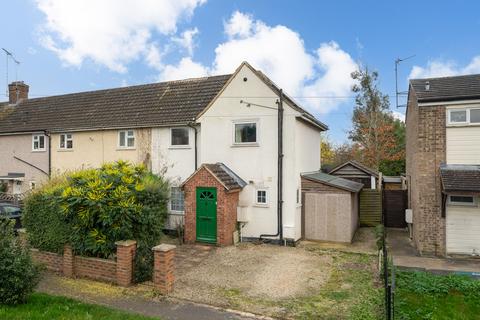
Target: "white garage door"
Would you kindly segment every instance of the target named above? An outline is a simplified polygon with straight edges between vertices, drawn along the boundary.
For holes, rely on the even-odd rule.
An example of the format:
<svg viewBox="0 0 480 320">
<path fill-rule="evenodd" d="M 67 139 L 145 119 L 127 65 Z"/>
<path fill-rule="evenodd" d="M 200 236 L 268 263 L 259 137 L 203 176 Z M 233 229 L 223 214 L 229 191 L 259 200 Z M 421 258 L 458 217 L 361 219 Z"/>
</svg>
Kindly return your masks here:
<svg viewBox="0 0 480 320">
<path fill-rule="evenodd" d="M 446 207 L 446 233 L 447 253 L 462 254 L 472 254 L 475 250 L 476 254 L 480 254 L 480 207 L 452 206 L 451 205 Z"/>
</svg>

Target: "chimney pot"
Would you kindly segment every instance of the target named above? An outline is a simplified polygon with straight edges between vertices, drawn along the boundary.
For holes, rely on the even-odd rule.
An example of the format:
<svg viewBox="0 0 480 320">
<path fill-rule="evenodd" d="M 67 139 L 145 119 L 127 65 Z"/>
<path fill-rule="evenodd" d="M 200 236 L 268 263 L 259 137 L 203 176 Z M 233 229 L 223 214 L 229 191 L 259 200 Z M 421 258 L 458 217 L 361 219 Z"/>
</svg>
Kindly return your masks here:
<svg viewBox="0 0 480 320">
<path fill-rule="evenodd" d="M 430 90 L 430 83 L 431 82 L 427 81 L 425 83 L 425 90 L 428 91 Z"/>
<path fill-rule="evenodd" d="M 9 91 L 9 103 L 12 104 L 17 104 L 24 100 L 28 99 L 29 86 L 22 81 L 15 81 L 11 83 L 10 83 L 8 87 Z"/>
</svg>

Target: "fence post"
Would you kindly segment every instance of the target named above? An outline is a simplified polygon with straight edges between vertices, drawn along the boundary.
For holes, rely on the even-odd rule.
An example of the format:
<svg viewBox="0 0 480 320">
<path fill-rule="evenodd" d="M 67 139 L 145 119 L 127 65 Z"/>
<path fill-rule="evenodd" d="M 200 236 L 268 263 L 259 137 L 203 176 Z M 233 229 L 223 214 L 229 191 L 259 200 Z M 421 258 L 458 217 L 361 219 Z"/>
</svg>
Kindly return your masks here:
<svg viewBox="0 0 480 320">
<path fill-rule="evenodd" d="M 70 245 L 69 244 L 65 244 L 64 248 L 63 257 L 63 274 L 67 277 L 73 277 L 74 275 L 74 258 L 72 249 Z"/>
<path fill-rule="evenodd" d="M 116 279 L 119 286 L 127 287 L 132 284 L 133 274 L 134 260 L 136 249 L 136 241 L 132 240 L 127 240 L 123 241 L 119 241 L 115 242 L 117 249 L 116 274 Z"/>
<path fill-rule="evenodd" d="M 175 266 L 174 264 L 175 250 L 176 246 L 167 244 L 161 244 L 153 248 L 154 254 L 154 270 L 153 279 L 155 288 L 159 290 L 163 294 L 167 294 L 173 291 L 174 281 L 175 281 L 174 274 L 174 270 Z"/>
</svg>

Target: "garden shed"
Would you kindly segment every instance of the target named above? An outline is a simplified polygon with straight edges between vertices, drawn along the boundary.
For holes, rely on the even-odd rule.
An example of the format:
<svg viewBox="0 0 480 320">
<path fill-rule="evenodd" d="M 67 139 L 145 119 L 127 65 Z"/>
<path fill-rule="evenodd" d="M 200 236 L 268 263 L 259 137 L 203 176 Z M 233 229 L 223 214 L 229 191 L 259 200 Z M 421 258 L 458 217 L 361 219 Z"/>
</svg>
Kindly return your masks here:
<svg viewBox="0 0 480 320">
<path fill-rule="evenodd" d="M 351 242 L 359 224 L 359 193 L 364 184 L 327 174 L 319 172 L 304 173 L 301 177 L 302 197 L 302 238 L 310 240 L 315 240 L 350 243 Z"/>
</svg>

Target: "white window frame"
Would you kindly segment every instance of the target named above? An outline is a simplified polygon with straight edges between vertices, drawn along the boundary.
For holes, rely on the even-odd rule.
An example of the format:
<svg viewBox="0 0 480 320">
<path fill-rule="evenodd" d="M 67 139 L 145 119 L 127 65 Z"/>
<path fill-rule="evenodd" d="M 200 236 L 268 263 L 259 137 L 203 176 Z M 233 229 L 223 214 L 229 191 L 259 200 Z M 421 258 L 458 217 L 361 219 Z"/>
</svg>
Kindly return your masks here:
<svg viewBox="0 0 480 320">
<path fill-rule="evenodd" d="M 131 129 L 126 129 L 128 130 L 119 130 L 118 133 L 118 143 L 117 147 L 120 149 L 135 149 L 136 147 L 136 137 L 135 130 Z M 121 133 L 124 133 L 125 141 L 124 139 L 124 144 L 122 147 L 121 140 Z M 128 139 L 132 139 L 133 137 L 133 146 L 128 146 Z M 131 135 L 128 134 L 131 133 Z"/>
<path fill-rule="evenodd" d="M 180 187 L 176 186 L 172 186 L 170 192 L 170 197 L 169 206 L 170 212 L 179 213 L 184 213 L 185 207 L 185 195 L 183 191 L 182 191 Z M 173 206 L 173 201 L 172 203 L 173 198 L 172 193 L 173 195 L 173 190 L 174 188 L 179 190 L 182 194 L 183 192 L 183 210 L 181 210 L 173 209 L 172 204 Z"/>
<path fill-rule="evenodd" d="M 259 146 L 260 128 L 259 120 L 257 119 L 246 119 L 244 120 L 236 120 L 232 121 L 232 145 L 235 146 Z M 254 142 L 236 142 L 235 136 L 236 132 L 236 125 L 243 124 L 253 124 L 251 123 L 255 124 L 256 128 L 256 141 Z"/>
<path fill-rule="evenodd" d="M 35 190 L 37 186 L 36 181 L 32 180 L 30 181 L 29 182 L 29 186 L 30 190 Z"/>
<path fill-rule="evenodd" d="M 33 134 L 32 137 L 32 151 L 35 152 L 41 152 L 46 151 L 46 136 L 43 134 Z M 38 143 L 38 146 L 40 146 L 40 138 L 43 138 L 43 148 L 37 147 L 39 148 L 35 148 L 35 142 L 39 142 Z M 37 141 L 36 140 L 37 137 Z"/>
<path fill-rule="evenodd" d="M 448 205 L 455 206 L 462 206 L 471 207 L 475 207 L 478 205 L 477 198 L 476 196 L 466 195 L 448 195 Z M 451 198 L 453 196 L 466 197 L 470 197 L 474 200 L 473 201 L 472 203 L 460 202 L 452 201 Z"/>
<path fill-rule="evenodd" d="M 191 140 L 190 131 L 191 131 L 189 127 L 172 127 L 171 129 L 170 127 L 169 144 L 169 148 L 176 149 L 180 149 L 191 148 Z M 188 138 L 188 144 L 184 144 L 176 145 L 172 144 L 173 140 L 173 130 L 175 129 L 183 129 L 187 130 Z"/>
<path fill-rule="evenodd" d="M 73 134 L 71 133 L 63 133 L 59 135 L 59 149 L 62 150 L 72 150 L 74 149 L 74 145 Z M 72 147 L 70 148 L 68 148 L 68 141 L 71 141 L 72 143 Z M 64 147 L 61 146 L 62 137 L 64 137 Z M 68 135 L 70 135 L 70 138 L 68 138 Z"/>
<path fill-rule="evenodd" d="M 480 110 L 480 105 L 474 105 L 476 106 L 467 107 L 463 107 L 459 108 L 459 107 L 448 108 L 447 111 L 447 125 L 452 126 L 468 126 L 470 125 L 475 126 L 479 126 L 480 122 L 476 122 L 472 123 L 471 120 L 470 114 L 471 110 Z M 465 111 L 466 113 L 466 121 L 462 122 L 452 122 L 451 119 L 451 112 L 455 112 L 456 111 Z"/>
<path fill-rule="evenodd" d="M 254 202 L 256 206 L 268 207 L 269 201 L 268 189 L 264 188 L 257 188 L 255 189 L 254 198 Z M 261 192 L 265 192 L 265 202 L 258 202 L 258 193 Z"/>
</svg>

